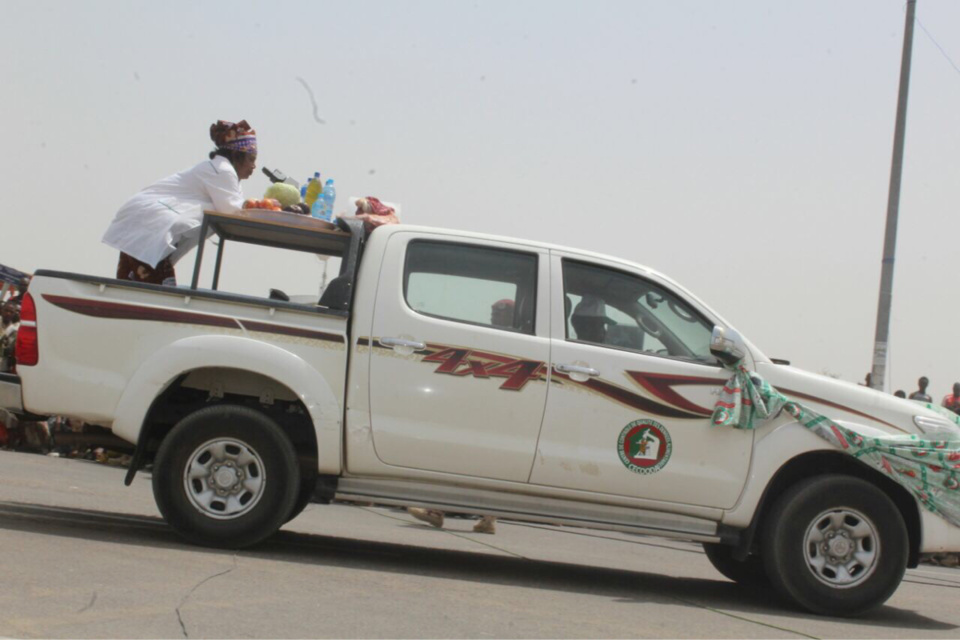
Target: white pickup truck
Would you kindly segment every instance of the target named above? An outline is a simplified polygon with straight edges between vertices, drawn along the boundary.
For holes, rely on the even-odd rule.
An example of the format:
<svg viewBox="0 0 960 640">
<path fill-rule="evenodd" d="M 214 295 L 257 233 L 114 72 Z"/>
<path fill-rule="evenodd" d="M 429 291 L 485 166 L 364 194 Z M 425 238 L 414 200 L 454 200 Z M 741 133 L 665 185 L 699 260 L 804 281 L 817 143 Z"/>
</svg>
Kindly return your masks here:
<svg viewBox="0 0 960 640">
<path fill-rule="evenodd" d="M 188 540 L 209 546 L 242 547 L 263 541 L 308 504 L 336 499 L 431 508 L 529 521 L 656 535 L 701 542 L 717 570 L 741 584 L 768 584 L 802 608 L 825 614 L 856 614 L 884 602 L 923 552 L 960 551 L 960 530 L 922 509 L 906 489 L 799 426 L 786 412 L 753 431 L 711 426 L 711 410 L 730 372 L 719 361 L 739 349 L 746 365 L 786 394 L 864 434 L 918 433 L 957 426 L 918 405 L 859 386 L 804 372 L 768 358 L 701 301 L 671 279 L 633 262 L 535 242 L 405 225 L 383 227 L 366 237 L 357 222 L 332 225 L 289 214 L 244 211 L 231 214 L 207 212 L 204 223 L 221 238 L 211 290 L 198 288 L 203 251 L 198 252 L 192 287 L 157 286 L 71 273 L 37 271 L 22 306 L 17 374 L 0 377 L 0 404 L 20 413 L 69 415 L 104 426 L 136 446 L 127 482 L 150 461 L 155 499 L 165 520 Z M 222 255 L 228 241 L 275 247 L 277 258 L 259 265 L 263 274 L 283 276 L 283 249 L 340 257 L 341 269 L 319 299 L 293 301 L 218 291 Z"/>
</svg>

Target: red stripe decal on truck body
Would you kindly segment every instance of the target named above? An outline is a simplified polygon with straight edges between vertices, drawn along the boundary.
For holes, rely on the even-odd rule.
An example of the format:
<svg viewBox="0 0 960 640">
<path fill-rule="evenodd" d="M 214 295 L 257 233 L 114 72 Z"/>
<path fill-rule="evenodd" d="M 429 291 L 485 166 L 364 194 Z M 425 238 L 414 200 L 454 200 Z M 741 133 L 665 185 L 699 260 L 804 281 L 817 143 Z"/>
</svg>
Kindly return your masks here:
<svg viewBox="0 0 960 640">
<path fill-rule="evenodd" d="M 42 294 L 43 299 L 58 307 L 80 314 L 95 317 L 194 324 L 239 329 L 237 321 L 231 318 L 170 309 L 77 298 L 47 294 Z"/>
<path fill-rule="evenodd" d="M 249 320 L 239 320 L 229 317 L 170 309 L 97 300 L 93 300 L 48 294 L 42 294 L 43 299 L 56 306 L 72 312 L 93 317 L 147 321 L 168 322 L 220 327 L 238 330 L 242 328 L 246 330 L 313 339 L 341 343 L 345 342 L 343 336 L 331 333 Z"/>
</svg>

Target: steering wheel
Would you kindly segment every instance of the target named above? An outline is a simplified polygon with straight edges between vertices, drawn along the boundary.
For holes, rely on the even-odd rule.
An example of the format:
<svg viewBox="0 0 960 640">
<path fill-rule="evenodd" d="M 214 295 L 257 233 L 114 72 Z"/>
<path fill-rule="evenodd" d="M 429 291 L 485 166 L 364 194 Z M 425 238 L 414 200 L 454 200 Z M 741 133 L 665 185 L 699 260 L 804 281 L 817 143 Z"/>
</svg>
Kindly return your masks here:
<svg viewBox="0 0 960 640">
<path fill-rule="evenodd" d="M 690 324 L 698 321 L 693 313 L 688 311 L 681 306 L 674 300 L 668 300 L 668 307 L 679 317 Z"/>
<path fill-rule="evenodd" d="M 653 328 L 648 324 L 648 320 L 642 315 L 637 314 L 636 320 L 642 329 L 649 334 L 654 337 L 660 338 L 661 329 Z"/>
</svg>

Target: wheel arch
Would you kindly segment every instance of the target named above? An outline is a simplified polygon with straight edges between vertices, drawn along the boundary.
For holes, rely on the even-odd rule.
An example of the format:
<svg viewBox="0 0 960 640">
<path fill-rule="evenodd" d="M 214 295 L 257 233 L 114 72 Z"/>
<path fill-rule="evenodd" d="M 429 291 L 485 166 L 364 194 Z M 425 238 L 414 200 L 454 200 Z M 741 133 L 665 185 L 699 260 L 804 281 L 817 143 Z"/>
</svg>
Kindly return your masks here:
<svg viewBox="0 0 960 640">
<path fill-rule="evenodd" d="M 277 346 L 243 337 L 221 336 L 198 336 L 178 341 L 155 353 L 142 364 L 131 378 L 117 406 L 113 428 L 118 435 L 138 445 L 127 479 L 129 485 L 135 472 L 156 449 L 177 418 L 213 402 L 231 402 L 255 407 L 274 418 L 288 434 L 301 454 L 312 460 L 313 467 L 335 475 L 341 471 L 341 443 L 342 403 L 330 385 L 319 372 L 300 357 Z"/>
<path fill-rule="evenodd" d="M 840 474 L 860 478 L 876 486 L 890 498 L 904 519 L 909 539 L 908 567 L 912 568 L 918 565 L 922 537 L 921 516 L 916 499 L 905 488 L 883 474 L 847 454 L 834 450 L 815 450 L 802 453 L 790 459 L 780 467 L 765 488 L 749 526 L 740 537 L 737 556 L 744 558 L 749 554 L 758 538 L 758 533 L 776 500 L 790 487 L 805 479 L 827 474 Z"/>
</svg>

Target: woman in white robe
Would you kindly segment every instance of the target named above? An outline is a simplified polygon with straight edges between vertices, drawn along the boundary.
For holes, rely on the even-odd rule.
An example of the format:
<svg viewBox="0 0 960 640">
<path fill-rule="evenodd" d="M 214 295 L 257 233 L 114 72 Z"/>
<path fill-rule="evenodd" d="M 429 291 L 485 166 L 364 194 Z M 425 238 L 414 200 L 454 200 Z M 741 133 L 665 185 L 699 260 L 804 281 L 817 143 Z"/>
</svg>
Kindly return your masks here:
<svg viewBox="0 0 960 640">
<path fill-rule="evenodd" d="M 210 136 L 216 146 L 208 159 L 191 168 L 162 179 L 136 194 L 121 207 L 101 240 L 121 252 L 116 278 L 150 283 L 174 285 L 176 281 L 173 267 L 180 258 L 199 244 L 203 209 L 230 212 L 241 209 L 244 199 L 239 181 L 249 178 L 255 169 L 257 152 L 256 133 L 244 120 L 238 123 L 219 121 L 210 127 Z"/>
</svg>

